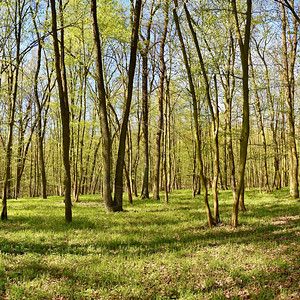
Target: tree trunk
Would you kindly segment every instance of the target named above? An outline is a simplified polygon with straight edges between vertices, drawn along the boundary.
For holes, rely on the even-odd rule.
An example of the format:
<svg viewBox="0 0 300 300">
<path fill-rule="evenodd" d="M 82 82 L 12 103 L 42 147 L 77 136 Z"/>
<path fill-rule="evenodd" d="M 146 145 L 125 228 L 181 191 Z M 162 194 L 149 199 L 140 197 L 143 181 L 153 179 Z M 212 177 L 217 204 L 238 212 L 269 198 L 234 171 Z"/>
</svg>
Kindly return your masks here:
<svg viewBox="0 0 300 300">
<path fill-rule="evenodd" d="M 203 165 L 201 153 L 200 138 L 199 126 L 198 121 L 198 107 L 196 95 L 193 81 L 190 66 L 188 62 L 188 59 L 183 39 L 179 23 L 178 14 L 177 16 L 176 8 L 174 8 L 173 11 L 174 20 L 176 25 L 177 32 L 180 42 L 181 48 L 188 77 L 190 90 L 192 98 L 193 108 L 193 113 L 194 125 L 196 145 L 197 157 L 202 187 L 203 189 L 203 195 L 206 212 L 207 216 L 208 225 L 211 229 L 215 224 L 215 223 L 212 217 L 208 201 L 208 197 L 207 184 L 206 179 L 204 175 Z M 176 5 L 176 0 L 175 3 Z"/>
<path fill-rule="evenodd" d="M 142 53 L 142 122 L 143 144 L 144 164 L 143 173 L 143 177 L 141 197 L 143 200 L 144 198 L 149 199 L 149 142 L 148 121 L 149 123 L 148 116 L 148 61 L 148 49 Z"/>
<path fill-rule="evenodd" d="M 127 96 L 124 108 L 123 117 L 121 125 L 117 161 L 115 175 L 115 184 L 114 188 L 115 192 L 114 197 L 114 205 L 116 206 L 116 210 L 122 211 L 123 191 L 123 172 L 125 152 L 125 145 L 127 129 L 133 89 L 133 83 L 136 63 L 136 59 L 138 39 L 138 33 L 140 17 L 141 8 L 142 0 L 136 0 L 136 4 L 134 12 L 134 18 L 132 31 L 131 42 L 131 47 L 129 69 L 128 75 Z"/>
<path fill-rule="evenodd" d="M 103 169 L 103 197 L 106 211 L 114 211 L 118 210 L 118 209 L 112 199 L 111 190 L 111 136 L 110 134 L 107 116 L 107 108 L 106 99 L 104 78 L 103 73 L 102 58 L 100 38 L 97 17 L 97 5 L 96 0 L 91 0 L 91 11 L 93 34 L 95 46 L 95 55 L 97 78 L 97 83 L 99 95 L 99 107 L 100 121 L 102 136 L 102 147 Z"/>
<path fill-rule="evenodd" d="M 287 116 L 288 130 L 289 162 L 289 174 L 290 196 L 293 198 L 299 198 L 298 179 L 298 156 L 296 146 L 295 135 L 294 112 L 294 83 L 295 85 L 294 70 L 297 47 L 297 34 L 299 25 L 294 16 L 293 17 L 293 26 L 292 33 L 289 32 L 288 34 L 292 35 L 290 42 L 291 49 L 288 54 L 287 43 L 287 17 L 283 3 L 281 6 L 282 12 L 282 38 L 283 48 L 284 70 L 284 77 L 286 89 L 286 96 Z"/>
<path fill-rule="evenodd" d="M 215 108 L 214 110 L 211 98 L 209 82 L 202 54 L 199 46 L 198 39 L 193 27 L 191 17 L 189 12 L 185 3 L 184 2 L 184 7 L 189 26 L 191 32 L 193 37 L 194 43 L 196 47 L 197 52 L 200 63 L 203 79 L 204 77 L 205 90 L 206 98 L 212 120 L 212 125 L 213 145 L 214 149 L 213 168 L 214 171 L 212 187 L 213 192 L 214 204 L 214 214 L 215 222 L 219 223 L 220 219 L 219 215 L 218 192 L 217 188 L 219 173 L 219 148 L 218 143 L 219 121 L 218 96 L 216 76 L 214 76 L 215 90 Z"/>
<path fill-rule="evenodd" d="M 55 0 L 51 0 L 52 24 L 53 43 L 55 56 L 55 66 L 56 70 L 57 82 L 59 93 L 60 107 L 62 126 L 63 155 L 63 161 L 65 173 L 64 185 L 65 189 L 64 193 L 65 211 L 65 218 L 66 222 L 71 222 L 72 220 L 71 186 L 70 163 L 70 139 L 69 108 L 67 87 L 65 67 L 64 58 L 64 32 L 62 6 L 62 0 L 59 1 L 60 12 L 61 18 L 61 27 L 60 34 L 61 32 L 60 40 L 61 48 L 59 51 L 59 42 L 57 34 L 57 20 L 56 15 Z"/>
<path fill-rule="evenodd" d="M 236 0 L 231 0 L 232 8 L 235 21 L 236 31 L 238 38 L 240 50 L 241 59 L 242 67 L 242 76 L 243 98 L 243 113 L 241 134 L 240 141 L 240 157 L 238 175 L 238 180 L 237 185 L 236 192 L 234 196 L 234 201 L 232 215 L 232 226 L 237 228 L 238 224 L 238 214 L 239 200 L 241 192 L 243 188 L 244 180 L 245 168 L 247 156 L 248 141 L 250 128 L 249 123 L 249 81 L 248 83 L 249 75 L 248 68 L 249 46 L 250 38 L 251 20 L 252 0 L 247 0 L 247 7 L 244 40 L 243 40 L 240 27 L 236 5 Z"/>
<path fill-rule="evenodd" d="M 263 124 L 263 120 L 261 112 L 261 103 L 256 84 L 254 70 L 251 55 L 249 55 L 249 62 L 251 71 L 252 79 L 254 90 L 254 96 L 257 113 L 258 123 L 260 128 L 260 132 L 262 137 L 264 150 L 264 172 L 265 182 L 266 192 L 268 193 L 270 192 L 269 179 L 267 161 L 267 145 L 265 132 Z"/>
<path fill-rule="evenodd" d="M 166 0 L 165 3 L 166 4 L 165 11 L 164 27 L 163 34 L 161 40 L 159 57 L 160 65 L 159 91 L 159 95 L 158 104 L 159 108 L 158 125 L 158 129 L 156 135 L 156 160 L 154 174 L 153 196 L 153 200 L 159 200 L 160 175 L 161 151 L 161 139 L 163 128 L 163 121 L 164 123 L 163 116 L 164 88 L 165 77 L 166 67 L 164 57 L 164 51 L 166 38 L 168 30 L 169 18 L 169 0 Z"/>
<path fill-rule="evenodd" d="M 5 167 L 3 189 L 2 202 L 2 206 L 1 219 L 6 221 L 8 217 L 7 212 L 7 199 L 10 193 L 11 169 L 12 146 L 13 140 L 13 131 L 15 116 L 15 110 L 17 97 L 18 87 L 18 83 L 20 63 L 20 56 L 21 38 L 22 26 L 24 3 L 22 4 L 17 0 L 16 5 L 15 18 L 16 22 L 14 25 L 15 40 L 16 46 L 16 56 L 14 66 L 14 75 L 9 76 L 9 100 L 10 100 L 8 113 L 9 112 L 8 132 L 7 143 L 5 149 Z"/>
</svg>

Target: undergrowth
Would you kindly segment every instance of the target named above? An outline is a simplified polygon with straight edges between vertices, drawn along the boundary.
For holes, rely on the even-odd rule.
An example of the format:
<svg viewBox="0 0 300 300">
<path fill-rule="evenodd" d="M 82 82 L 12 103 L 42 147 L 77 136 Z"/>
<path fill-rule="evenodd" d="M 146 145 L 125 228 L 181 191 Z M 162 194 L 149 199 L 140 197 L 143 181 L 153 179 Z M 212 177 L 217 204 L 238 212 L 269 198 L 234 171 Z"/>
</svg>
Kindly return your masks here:
<svg viewBox="0 0 300 300">
<path fill-rule="evenodd" d="M 85 195 L 80 197 L 80 202 L 73 204 L 73 222 L 69 224 L 64 223 L 64 208 L 63 199 L 59 197 L 50 197 L 46 200 L 26 198 L 8 201 L 9 220 L 0 224 L 0 299 L 228 299 L 299 299 L 300 258 L 300 202 L 289 198 L 287 190 L 276 191 L 272 194 L 261 194 L 256 190 L 246 191 L 245 201 L 248 212 L 239 214 L 239 227 L 234 230 L 230 225 L 232 205 L 232 195 L 230 191 L 221 191 L 219 196 L 221 223 L 213 229 L 207 229 L 204 207 L 200 196 L 192 200 L 191 191 L 174 191 L 170 196 L 170 203 L 166 206 L 162 195 L 160 201 L 134 199 L 134 205 L 124 205 L 125 212 L 119 213 L 105 213 L 102 202 L 99 195 Z"/>
</svg>

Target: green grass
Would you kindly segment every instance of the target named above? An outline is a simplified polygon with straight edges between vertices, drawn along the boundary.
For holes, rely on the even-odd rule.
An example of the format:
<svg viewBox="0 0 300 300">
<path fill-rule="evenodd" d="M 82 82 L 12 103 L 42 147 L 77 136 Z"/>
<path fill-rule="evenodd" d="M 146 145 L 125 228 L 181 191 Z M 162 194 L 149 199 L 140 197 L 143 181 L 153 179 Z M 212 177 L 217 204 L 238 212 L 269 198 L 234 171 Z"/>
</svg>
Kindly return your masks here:
<svg viewBox="0 0 300 300">
<path fill-rule="evenodd" d="M 246 193 L 245 201 L 248 211 L 239 215 L 240 226 L 234 231 L 229 224 L 231 216 L 232 196 L 230 191 L 220 192 L 220 202 L 221 224 L 211 230 L 207 228 L 202 198 L 191 199 L 191 191 L 174 191 L 170 196 L 170 203 L 165 205 L 160 201 L 134 199 L 134 206 L 125 205 L 125 213 L 104 213 L 103 205 L 98 196 L 82 196 L 79 203 L 73 205 L 73 222 L 69 224 L 64 223 L 64 206 L 62 198 L 51 196 L 48 200 L 34 199 L 9 200 L 8 205 L 9 221 L 0 222 L 0 299 L 7 299 L 228 299 L 299 299 L 300 257 L 300 200 L 289 199 L 287 190 L 275 191 L 273 195 L 260 194 L 255 189 Z"/>
</svg>

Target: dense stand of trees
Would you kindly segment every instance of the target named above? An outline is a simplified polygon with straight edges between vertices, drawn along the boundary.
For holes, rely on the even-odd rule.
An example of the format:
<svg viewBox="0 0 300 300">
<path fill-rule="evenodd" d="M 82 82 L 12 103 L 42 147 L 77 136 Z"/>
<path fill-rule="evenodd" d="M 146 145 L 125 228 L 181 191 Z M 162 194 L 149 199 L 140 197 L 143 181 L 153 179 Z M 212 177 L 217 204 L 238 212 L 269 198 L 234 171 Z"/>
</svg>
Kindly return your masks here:
<svg viewBox="0 0 300 300">
<path fill-rule="evenodd" d="M 232 189 L 233 195 L 232 226 L 238 226 L 238 210 L 246 210 L 247 205 L 244 201 L 244 188 L 258 187 L 268 193 L 289 185 L 291 197 L 299 198 L 298 158 L 300 121 L 297 114 L 299 93 L 298 56 L 299 2 L 292 0 L 249 0 L 207 1 L 133 0 L 126 2 L 117 0 L 97 1 L 54 0 L 46 1 L 13 0 L 1 2 L 0 57 L 0 166 L 2 209 L 1 217 L 4 221 L 8 216 L 7 199 L 25 196 L 46 198 L 50 195 L 64 195 L 66 222 L 72 221 L 72 201 L 79 201 L 81 194 L 101 194 L 107 211 L 123 211 L 123 192 L 127 191 L 130 204 L 133 195 L 158 200 L 163 190 L 166 204 L 173 189 L 189 188 L 193 190 L 191 197 L 198 193 L 203 194 L 209 227 L 216 225 L 222 218 L 222 205 L 218 198 L 218 189 Z M 208 188 L 212 188 L 214 212 L 210 207 Z"/>
</svg>

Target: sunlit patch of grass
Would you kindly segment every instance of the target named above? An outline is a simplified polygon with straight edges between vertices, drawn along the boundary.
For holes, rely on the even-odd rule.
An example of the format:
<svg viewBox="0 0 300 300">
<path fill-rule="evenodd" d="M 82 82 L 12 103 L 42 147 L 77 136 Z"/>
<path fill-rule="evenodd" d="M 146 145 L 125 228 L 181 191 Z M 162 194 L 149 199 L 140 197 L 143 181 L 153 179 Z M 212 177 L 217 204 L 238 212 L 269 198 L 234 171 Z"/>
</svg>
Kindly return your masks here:
<svg viewBox="0 0 300 300">
<path fill-rule="evenodd" d="M 230 225 L 232 206 L 232 191 L 221 191 L 219 196 L 220 202 L 221 224 L 211 230 L 207 228 L 205 213 L 201 196 L 192 199 L 190 191 L 174 191 L 170 196 L 170 203 L 165 206 L 163 196 L 160 201 L 134 199 L 134 205 L 128 205 L 125 197 L 124 206 L 125 211 L 121 213 L 105 213 L 104 208 L 99 195 L 85 195 L 80 197 L 80 202 L 73 204 L 73 222 L 69 224 L 64 223 L 64 209 L 63 198 L 51 196 L 48 200 L 28 199 L 10 200 L 8 204 L 9 212 L 9 220 L 0 224 L 0 298 L 9 299 L 167 299 L 171 298 L 190 299 L 224 299 L 228 298 L 279 299 L 299 298 L 300 210 L 300 202 L 289 198 L 288 191 L 284 189 L 273 194 L 261 194 L 256 190 L 246 191 L 247 212 L 239 215 L 240 226 L 234 231 Z"/>
</svg>

